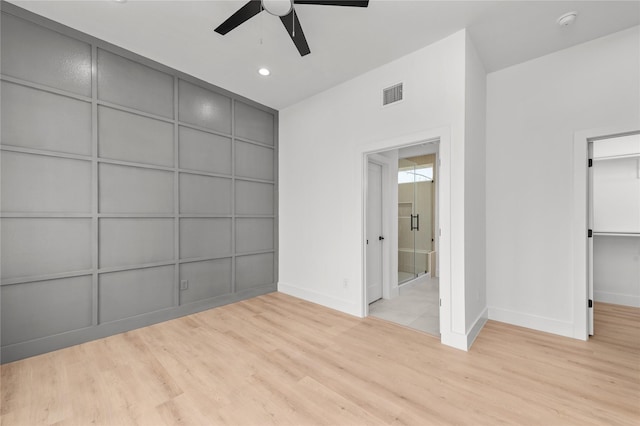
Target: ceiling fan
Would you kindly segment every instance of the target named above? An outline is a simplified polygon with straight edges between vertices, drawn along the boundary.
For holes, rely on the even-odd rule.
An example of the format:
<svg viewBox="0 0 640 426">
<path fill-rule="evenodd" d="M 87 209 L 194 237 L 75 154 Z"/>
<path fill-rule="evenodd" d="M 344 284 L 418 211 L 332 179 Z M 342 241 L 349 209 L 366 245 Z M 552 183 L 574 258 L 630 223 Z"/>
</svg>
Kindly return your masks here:
<svg viewBox="0 0 640 426">
<path fill-rule="evenodd" d="M 224 35 L 264 10 L 271 14 L 280 18 L 287 31 L 302 57 L 309 54 L 310 50 L 293 5 L 305 4 L 358 7 L 367 7 L 370 0 L 249 0 L 247 3 L 221 24 L 214 30 L 218 33 Z"/>
</svg>

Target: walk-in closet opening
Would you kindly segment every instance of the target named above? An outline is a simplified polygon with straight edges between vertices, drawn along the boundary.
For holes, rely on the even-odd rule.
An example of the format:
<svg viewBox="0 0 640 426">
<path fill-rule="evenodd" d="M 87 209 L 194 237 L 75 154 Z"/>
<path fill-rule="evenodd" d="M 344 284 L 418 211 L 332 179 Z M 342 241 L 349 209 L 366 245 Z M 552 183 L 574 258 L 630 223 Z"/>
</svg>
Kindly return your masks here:
<svg viewBox="0 0 640 426">
<path fill-rule="evenodd" d="M 633 133 L 608 137 L 590 141 L 589 146 L 589 265 L 589 334 L 594 335 L 597 331 L 597 321 L 594 325 L 593 303 L 607 303 L 617 305 L 640 307 L 640 133 Z"/>
</svg>

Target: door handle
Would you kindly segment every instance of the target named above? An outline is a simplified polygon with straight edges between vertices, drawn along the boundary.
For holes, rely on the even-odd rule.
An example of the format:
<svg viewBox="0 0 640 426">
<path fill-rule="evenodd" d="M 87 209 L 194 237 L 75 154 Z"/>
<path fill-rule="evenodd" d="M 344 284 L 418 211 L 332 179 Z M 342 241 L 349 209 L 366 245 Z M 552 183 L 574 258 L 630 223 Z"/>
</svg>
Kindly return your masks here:
<svg viewBox="0 0 640 426">
<path fill-rule="evenodd" d="M 412 214 L 411 213 L 410 229 L 411 231 L 415 230 L 419 231 L 419 214 L 414 215 Z M 414 217 L 416 220 L 416 225 L 414 228 Z"/>
<path fill-rule="evenodd" d="M 383 236 L 379 236 L 379 239 L 380 241 L 385 239 L 384 238 Z"/>
</svg>

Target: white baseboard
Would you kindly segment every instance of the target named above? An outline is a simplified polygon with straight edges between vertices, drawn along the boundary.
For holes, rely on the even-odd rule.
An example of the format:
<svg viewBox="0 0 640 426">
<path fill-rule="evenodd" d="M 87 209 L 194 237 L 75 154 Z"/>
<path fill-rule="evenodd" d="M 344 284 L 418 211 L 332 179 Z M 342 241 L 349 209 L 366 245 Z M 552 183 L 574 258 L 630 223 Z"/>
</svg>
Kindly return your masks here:
<svg viewBox="0 0 640 426">
<path fill-rule="evenodd" d="M 361 308 L 359 305 L 346 300 L 342 300 L 313 291 L 290 284 L 281 282 L 278 282 L 278 291 L 288 295 L 314 303 L 358 317 L 362 317 Z"/>
<path fill-rule="evenodd" d="M 468 340 L 466 335 L 457 333 L 441 331 L 441 343 L 448 346 L 461 350 L 468 351 L 468 347 L 467 344 Z"/>
<path fill-rule="evenodd" d="M 600 302 L 621 305 L 633 307 L 640 307 L 640 296 L 624 294 L 607 292 L 598 291 L 594 291 L 594 302 Z"/>
<path fill-rule="evenodd" d="M 488 312 L 488 319 L 541 331 L 573 338 L 577 338 L 574 334 L 574 327 L 572 322 L 564 321 L 518 312 L 493 307 L 489 307 Z"/>
<path fill-rule="evenodd" d="M 466 334 L 462 334 L 450 332 L 441 332 L 441 343 L 461 350 L 468 351 L 484 326 L 488 319 L 488 308 L 485 308 L 475 320 L 470 330 Z"/>
<path fill-rule="evenodd" d="M 473 325 L 467 334 L 467 348 L 470 348 L 482 329 L 486 323 L 488 319 L 488 308 L 485 308 L 476 319 Z"/>
</svg>

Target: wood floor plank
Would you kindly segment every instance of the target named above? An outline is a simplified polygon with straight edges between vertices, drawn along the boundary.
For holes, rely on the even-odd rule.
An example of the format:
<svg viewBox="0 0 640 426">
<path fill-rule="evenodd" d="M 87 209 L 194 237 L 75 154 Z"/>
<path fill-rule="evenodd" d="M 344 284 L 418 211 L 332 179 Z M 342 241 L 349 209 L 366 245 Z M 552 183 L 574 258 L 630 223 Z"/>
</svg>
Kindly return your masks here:
<svg viewBox="0 0 640 426">
<path fill-rule="evenodd" d="M 55 425 L 332 425 L 577 425 L 640 425 L 640 309 L 596 303 L 596 334 L 587 343 L 489 320 L 468 353 L 441 345 L 435 337 L 375 318 L 359 319 L 276 292 L 263 296 L 1 366 L 0 371 L 0 424 L 8 426 Z"/>
</svg>

